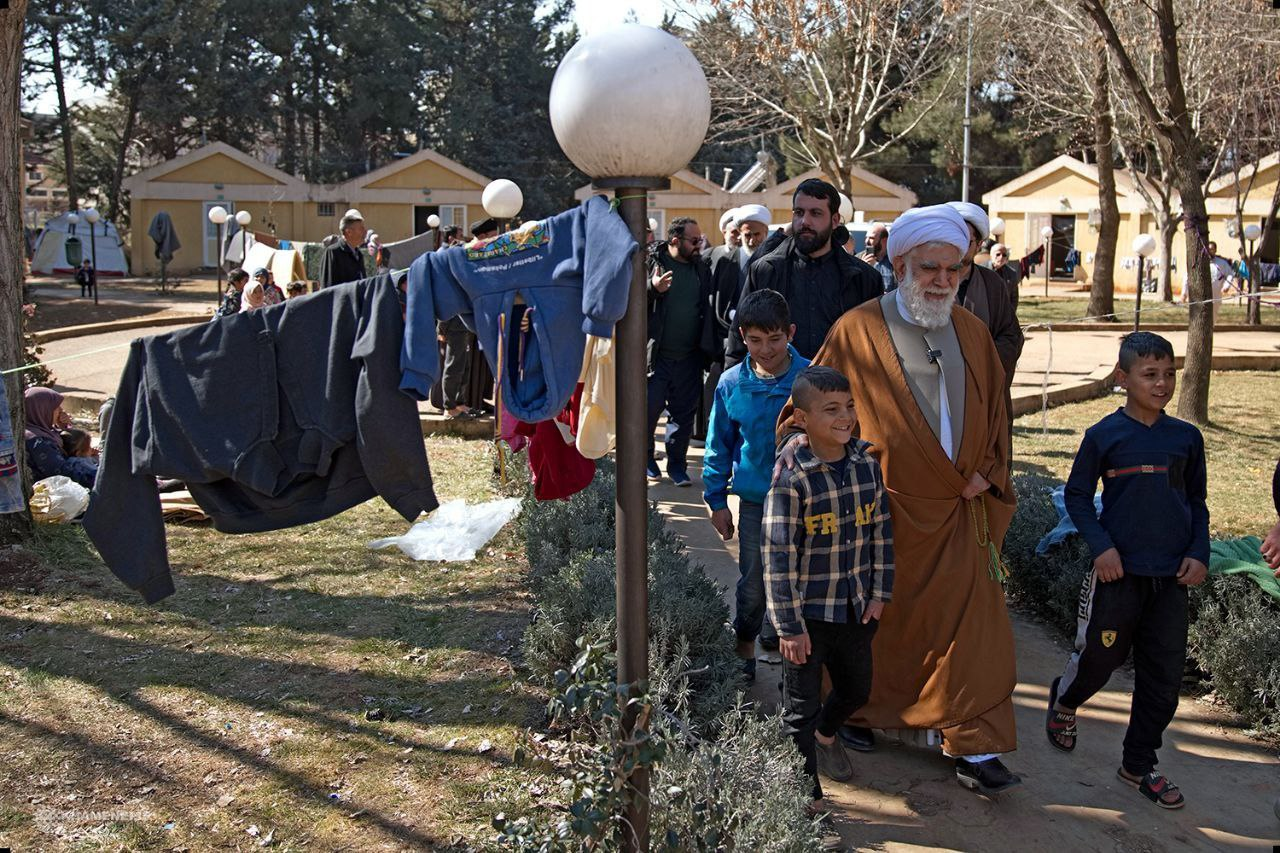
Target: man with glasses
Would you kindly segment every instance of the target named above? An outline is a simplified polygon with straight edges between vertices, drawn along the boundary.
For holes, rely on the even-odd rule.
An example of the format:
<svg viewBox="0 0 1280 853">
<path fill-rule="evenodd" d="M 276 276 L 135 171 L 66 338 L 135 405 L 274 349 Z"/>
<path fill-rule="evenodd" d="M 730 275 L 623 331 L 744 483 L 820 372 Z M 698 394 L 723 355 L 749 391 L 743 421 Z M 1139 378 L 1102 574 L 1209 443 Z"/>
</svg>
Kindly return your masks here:
<svg viewBox="0 0 1280 853">
<path fill-rule="evenodd" d="M 681 216 L 670 223 L 665 244 L 656 243 L 648 259 L 650 277 L 648 291 L 648 417 L 650 442 L 647 474 L 651 482 L 660 481 L 661 474 L 654 456 L 652 437 L 662 410 L 667 410 L 671 426 L 666 443 L 667 473 L 675 486 L 686 487 L 692 485 L 687 471 L 687 451 L 695 423 L 703 382 L 703 371 L 718 352 L 713 331 L 712 284 L 710 271 L 699 255 L 703 236 L 697 221 Z"/>
<path fill-rule="evenodd" d="M 1010 251 L 1006 244 L 997 243 L 992 246 L 991 253 L 990 268 L 999 274 L 1007 286 L 1012 304 L 1016 312 L 1019 301 L 1019 288 L 1021 280 L 1021 276 L 1018 266 L 1010 263 Z"/>
</svg>

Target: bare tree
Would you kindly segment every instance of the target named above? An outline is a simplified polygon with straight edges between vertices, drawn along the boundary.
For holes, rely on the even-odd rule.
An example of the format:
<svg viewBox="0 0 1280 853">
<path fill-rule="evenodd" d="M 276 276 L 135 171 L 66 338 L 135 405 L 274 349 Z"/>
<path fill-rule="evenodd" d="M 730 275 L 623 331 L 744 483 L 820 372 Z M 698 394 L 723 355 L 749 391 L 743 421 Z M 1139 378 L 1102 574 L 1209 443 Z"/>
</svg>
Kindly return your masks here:
<svg viewBox="0 0 1280 853">
<path fill-rule="evenodd" d="M 948 47 L 954 31 L 939 0 L 713 0 L 710 16 L 688 9 L 695 21 L 687 40 L 708 74 L 713 100 L 712 140 L 738 141 L 766 134 L 782 136 L 788 156 L 808 166 L 819 168 L 848 192 L 852 166 L 910 135 L 948 90 L 943 85 L 924 103 L 911 103 L 938 75 L 954 75 L 959 67 Z M 914 118 L 889 132 L 884 130 L 883 121 L 910 103 Z"/>
<path fill-rule="evenodd" d="M 1155 0 L 1143 5 L 1154 21 L 1159 40 L 1159 75 L 1143 76 L 1134 61 L 1139 45 L 1149 42 L 1149 30 L 1121 34 L 1104 0 L 1079 0 L 1080 8 L 1094 21 L 1112 53 L 1119 73 L 1150 130 L 1163 161 L 1171 165 L 1172 183 L 1180 193 L 1186 243 L 1186 265 L 1191 303 L 1182 392 L 1178 404 L 1178 416 L 1202 424 L 1207 423 L 1213 340 L 1213 311 L 1205 303 L 1211 292 L 1207 253 L 1204 247 L 1207 236 L 1207 210 L 1203 185 L 1205 173 L 1200 161 L 1202 146 L 1195 129 L 1185 87 L 1178 21 L 1173 0 Z"/>
<path fill-rule="evenodd" d="M 985 0 L 985 7 L 998 15 L 999 26 L 1006 38 L 1006 54 L 997 65 L 997 76 L 1015 88 L 1029 124 L 1038 130 L 1063 133 L 1076 144 L 1091 149 L 1098 174 L 1099 210 L 1098 241 L 1090 283 L 1089 316 L 1114 318 L 1114 272 L 1120 213 L 1116 194 L 1114 126 L 1111 103 L 1111 79 L 1106 46 L 1089 23 L 1075 15 L 1063 14 L 1061 7 L 1045 3 L 1030 6 L 1021 0 Z"/>
<path fill-rule="evenodd" d="M 10 116 L 9 120 L 0 123 L 0 366 L 14 366 L 22 364 L 21 303 L 24 274 L 22 234 L 23 168 L 20 122 L 15 120 L 19 114 L 20 78 L 23 50 L 23 32 L 27 0 L 12 0 L 7 7 L 0 7 L 0 115 Z M 20 439 L 24 429 L 24 410 L 22 404 L 22 386 L 18 374 L 5 374 L 4 379 L 15 443 L 15 455 L 19 472 L 26 472 L 25 445 Z M 26 514 L 0 515 L 0 542 L 13 543 L 26 530 Z"/>
</svg>

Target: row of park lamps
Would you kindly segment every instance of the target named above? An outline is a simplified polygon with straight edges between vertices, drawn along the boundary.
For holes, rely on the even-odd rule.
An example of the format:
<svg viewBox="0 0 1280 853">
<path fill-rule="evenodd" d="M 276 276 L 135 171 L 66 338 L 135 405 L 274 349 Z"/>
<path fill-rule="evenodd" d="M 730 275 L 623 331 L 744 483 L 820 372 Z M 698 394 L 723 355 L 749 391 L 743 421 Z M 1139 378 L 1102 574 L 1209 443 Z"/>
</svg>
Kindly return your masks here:
<svg viewBox="0 0 1280 853">
<path fill-rule="evenodd" d="M 252 221 L 252 215 L 246 210 L 240 210 L 233 215 L 220 205 L 211 208 L 208 212 L 208 220 L 218 228 L 217 292 L 214 297 L 220 299 L 222 295 L 222 280 L 224 264 L 225 230 L 227 223 L 233 218 L 241 228 L 242 236 L 242 258 L 247 251 L 247 227 Z"/>
</svg>

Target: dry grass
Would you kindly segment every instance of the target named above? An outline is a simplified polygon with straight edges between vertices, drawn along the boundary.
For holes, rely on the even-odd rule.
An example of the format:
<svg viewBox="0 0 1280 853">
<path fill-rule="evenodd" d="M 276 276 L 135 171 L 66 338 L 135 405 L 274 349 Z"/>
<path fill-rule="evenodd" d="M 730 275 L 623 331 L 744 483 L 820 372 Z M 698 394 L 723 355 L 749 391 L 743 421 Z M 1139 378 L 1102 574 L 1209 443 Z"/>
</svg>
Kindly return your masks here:
<svg viewBox="0 0 1280 853">
<path fill-rule="evenodd" d="M 156 607 L 146 607 L 104 569 L 76 527 L 43 532 L 38 543 L 46 569 L 42 576 L 11 575 L 20 586 L 0 586 L 0 845 L 21 849 L 231 849 L 270 845 L 282 849 L 461 849 L 489 836 L 490 797 L 519 788 L 509 761 L 516 731 L 541 719 L 542 697 L 532 694 L 513 669 L 530 602 L 523 587 L 523 554 L 510 524 L 474 564 L 417 564 L 393 550 L 370 552 L 364 543 L 408 528 L 380 499 L 325 522 L 277 533 L 235 537 L 196 527 L 169 527 L 169 540 L 178 593 Z M 441 498 L 491 499 L 487 444 L 433 438 L 428 447 Z"/>
<path fill-rule="evenodd" d="M 1208 500 L 1213 534 L 1223 536 L 1260 535 L 1276 521 L 1270 493 L 1271 478 L 1280 450 L 1280 372 L 1214 372 L 1211 382 L 1210 405 L 1212 423 L 1204 429 L 1209 483 Z M 1034 471 L 1065 480 L 1085 429 L 1125 403 L 1122 395 L 1115 395 L 1052 409 L 1047 413 L 1048 430 L 1044 433 L 1040 413 L 1027 414 L 1016 420 L 1014 440 L 1015 471 Z M 1168 408 L 1171 413 L 1176 411 L 1176 403 Z"/>
<path fill-rule="evenodd" d="M 1035 323 L 1056 323 L 1079 322 L 1088 315 L 1088 297 L 1036 296 L 1024 291 L 1020 299 L 1017 313 L 1019 322 L 1024 326 Z M 1144 322 L 1157 323 L 1187 323 L 1189 311 L 1187 307 L 1177 302 L 1167 303 L 1144 294 L 1142 317 Z M 1246 307 L 1229 299 L 1220 306 L 1218 325 L 1246 323 Z M 1263 298 L 1270 304 L 1264 304 L 1261 316 L 1263 325 L 1280 326 L 1280 308 L 1274 306 L 1280 299 L 1275 290 L 1264 291 Z M 1115 309 L 1120 318 L 1119 325 L 1132 325 L 1135 302 L 1131 299 L 1117 299 Z"/>
</svg>

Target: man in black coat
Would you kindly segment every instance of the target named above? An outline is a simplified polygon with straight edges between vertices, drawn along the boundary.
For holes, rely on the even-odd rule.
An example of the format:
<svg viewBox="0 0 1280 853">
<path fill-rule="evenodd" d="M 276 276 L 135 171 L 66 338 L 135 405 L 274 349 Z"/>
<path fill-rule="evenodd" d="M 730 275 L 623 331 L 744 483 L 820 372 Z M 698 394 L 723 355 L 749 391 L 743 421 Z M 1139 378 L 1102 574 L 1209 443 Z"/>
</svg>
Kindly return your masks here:
<svg viewBox="0 0 1280 853">
<path fill-rule="evenodd" d="M 360 280 L 366 278 L 363 257 L 360 250 L 367 234 L 367 228 L 359 211 L 351 208 L 343 216 L 340 222 L 340 238 L 326 248 L 321 258 L 320 277 L 320 287 L 325 287 Z"/>
<path fill-rule="evenodd" d="M 662 411 L 666 410 L 673 427 L 666 442 L 667 472 L 674 485 L 684 487 L 691 485 L 687 470 L 687 450 L 694 427 L 703 381 L 703 370 L 718 353 L 713 328 L 712 287 L 710 270 L 699 255 L 703 235 L 697 221 L 683 216 L 673 220 L 668 228 L 666 243 L 654 243 L 648 259 L 649 283 L 647 292 L 648 314 L 648 415 L 650 442 L 648 476 L 654 483 L 662 478 L 654 456 L 652 438 Z"/>
<path fill-rule="evenodd" d="M 797 330 L 793 344 L 801 356 L 810 360 L 821 346 L 831 326 L 847 311 L 883 294 L 881 275 L 865 262 L 850 255 L 832 237 L 839 224 L 839 194 L 834 186 L 817 178 L 801 182 L 793 196 L 791 235 L 781 240 L 771 252 L 752 261 L 739 299 L 756 290 L 771 289 L 781 293 L 788 303 Z M 747 352 L 740 336 L 730 334 L 727 342 L 726 367 L 742 361 Z"/>
</svg>

